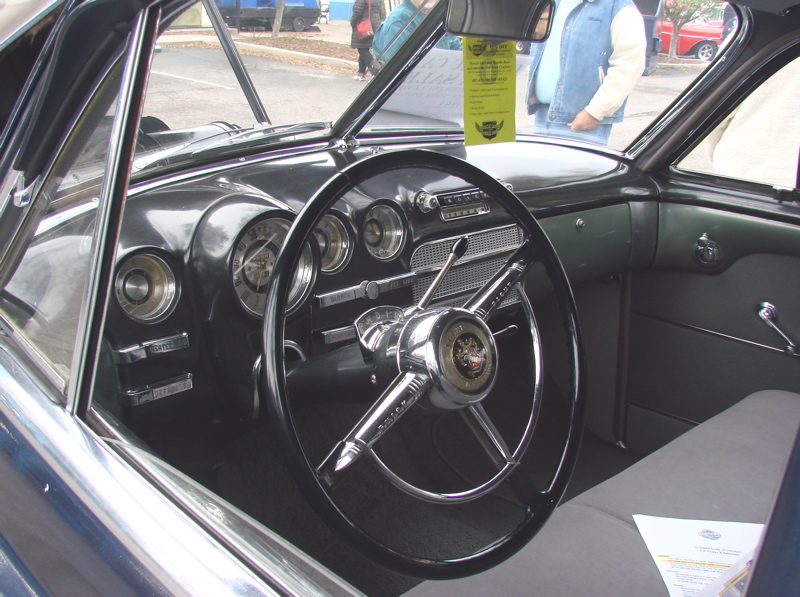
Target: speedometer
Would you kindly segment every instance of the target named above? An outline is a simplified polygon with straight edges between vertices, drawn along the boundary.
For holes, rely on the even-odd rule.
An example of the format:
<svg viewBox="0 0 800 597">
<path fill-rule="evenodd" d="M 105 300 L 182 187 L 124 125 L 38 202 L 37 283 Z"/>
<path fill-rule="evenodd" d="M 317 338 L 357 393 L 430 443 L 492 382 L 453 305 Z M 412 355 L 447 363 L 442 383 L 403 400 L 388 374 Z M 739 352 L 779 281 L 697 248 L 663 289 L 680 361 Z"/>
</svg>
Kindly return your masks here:
<svg viewBox="0 0 800 597">
<path fill-rule="evenodd" d="M 263 315 L 264 303 L 268 281 L 274 267 L 275 262 L 290 225 L 290 221 L 280 218 L 268 218 L 254 223 L 241 234 L 232 256 L 232 281 L 237 297 L 244 308 L 252 314 L 259 316 Z M 297 265 L 292 281 L 288 300 L 289 310 L 295 308 L 308 293 L 313 277 L 314 268 L 313 257 L 310 247 L 306 246 Z"/>
</svg>

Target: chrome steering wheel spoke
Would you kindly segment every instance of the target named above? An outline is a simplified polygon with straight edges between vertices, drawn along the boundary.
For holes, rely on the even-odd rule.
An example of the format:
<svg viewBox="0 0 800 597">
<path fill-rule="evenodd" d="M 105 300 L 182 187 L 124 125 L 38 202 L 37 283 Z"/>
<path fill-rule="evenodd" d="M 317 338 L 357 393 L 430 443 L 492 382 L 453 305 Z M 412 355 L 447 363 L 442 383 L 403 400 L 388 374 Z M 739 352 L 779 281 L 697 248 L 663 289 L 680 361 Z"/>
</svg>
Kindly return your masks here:
<svg viewBox="0 0 800 597">
<path fill-rule="evenodd" d="M 471 405 L 465 410 L 460 411 L 467 424 L 483 448 L 499 469 L 517 464 L 516 458 L 510 449 L 497 428 L 491 420 L 483 405 L 479 403 Z"/>
<path fill-rule="evenodd" d="M 501 269 L 487 282 L 464 304 L 463 308 L 484 320 L 488 320 L 494 312 L 502 303 L 516 284 L 522 280 L 529 269 L 535 263 L 533 245 L 527 238 L 523 243 L 512 255 Z"/>
<path fill-rule="evenodd" d="M 330 487 L 334 485 L 337 476 L 366 453 L 370 451 L 372 447 L 402 416 L 412 406 L 426 393 L 430 384 L 430 379 L 417 373 L 401 372 L 389 385 L 380 397 L 365 414 L 343 440 L 338 443 L 316 470 L 319 477 Z"/>
</svg>

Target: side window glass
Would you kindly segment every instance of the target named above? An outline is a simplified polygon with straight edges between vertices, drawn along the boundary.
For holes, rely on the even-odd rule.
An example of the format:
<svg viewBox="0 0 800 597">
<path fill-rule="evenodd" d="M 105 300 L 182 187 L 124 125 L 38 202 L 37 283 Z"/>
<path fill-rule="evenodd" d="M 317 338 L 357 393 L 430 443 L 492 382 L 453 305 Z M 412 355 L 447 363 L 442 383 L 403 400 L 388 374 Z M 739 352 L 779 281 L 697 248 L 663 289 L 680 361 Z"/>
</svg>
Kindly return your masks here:
<svg viewBox="0 0 800 597">
<path fill-rule="evenodd" d="M 794 116 L 800 106 L 800 57 L 781 69 L 756 89 L 743 101 L 685 158 L 678 164 L 679 168 L 794 189 L 797 181 L 798 156 L 800 149 L 800 121 Z"/>
<path fill-rule="evenodd" d="M 79 121 L 32 206 L 42 214 L 32 238 L 12 277 L 0 294 L 0 312 L 16 333 L 45 363 L 56 382 L 61 382 L 64 390 L 70 378 L 73 354 L 87 309 L 85 304 L 97 222 L 96 211 L 105 175 L 120 78 L 113 75 L 85 112 L 88 116 Z"/>
</svg>

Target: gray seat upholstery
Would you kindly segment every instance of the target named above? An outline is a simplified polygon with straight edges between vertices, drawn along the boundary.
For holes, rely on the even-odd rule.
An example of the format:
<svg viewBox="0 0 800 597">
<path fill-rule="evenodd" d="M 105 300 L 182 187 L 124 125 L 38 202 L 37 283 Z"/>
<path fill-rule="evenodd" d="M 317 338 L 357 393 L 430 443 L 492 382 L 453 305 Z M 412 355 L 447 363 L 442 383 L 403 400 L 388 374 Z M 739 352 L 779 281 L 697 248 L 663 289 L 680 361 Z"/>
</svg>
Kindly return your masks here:
<svg viewBox="0 0 800 597">
<path fill-rule="evenodd" d="M 560 506 L 539 534 L 520 552 L 499 567 L 478 575 L 457 581 L 425 582 L 406 594 L 415 596 L 474 595 L 529 595 L 537 597 L 603 596 L 624 597 L 668 597 L 667 589 L 633 521 L 632 514 L 694 519 L 751 522 L 766 522 L 800 423 L 800 395 L 783 391 L 762 391 L 752 395 L 715 417 L 693 429 L 621 473 Z"/>
</svg>

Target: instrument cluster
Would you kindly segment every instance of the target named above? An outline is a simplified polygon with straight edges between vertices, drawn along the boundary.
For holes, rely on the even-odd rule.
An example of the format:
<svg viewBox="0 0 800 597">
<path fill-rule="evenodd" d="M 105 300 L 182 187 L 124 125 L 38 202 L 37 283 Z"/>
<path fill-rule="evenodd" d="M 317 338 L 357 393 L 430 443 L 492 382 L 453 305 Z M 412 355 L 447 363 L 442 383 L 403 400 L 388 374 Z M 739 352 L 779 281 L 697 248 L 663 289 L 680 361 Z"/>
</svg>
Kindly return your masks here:
<svg viewBox="0 0 800 597">
<path fill-rule="evenodd" d="M 387 199 L 376 199 L 355 212 L 334 209 L 322 217 L 299 258 L 290 289 L 287 314 L 291 314 L 304 304 L 311 293 L 318 275 L 325 276 L 336 274 L 346 269 L 357 252 L 361 255 L 358 268 L 366 264 L 363 260 L 387 263 L 399 258 L 407 248 L 409 233 L 408 216 L 397 202 Z M 230 231 L 226 276 L 237 302 L 246 313 L 254 317 L 262 317 L 268 284 L 278 255 L 292 223 L 293 215 L 289 210 L 273 209 L 254 213 L 239 220 L 228 218 L 233 227 Z M 173 311 L 180 293 L 180 282 L 166 258 L 153 251 L 140 251 L 122 261 L 115 279 L 115 292 L 118 304 L 128 317 L 139 323 L 149 324 L 163 321 Z M 476 191 L 447 192 L 434 195 L 418 190 L 410 209 L 445 220 L 473 216 L 489 212 L 487 200 Z M 359 284 L 362 280 L 347 280 L 351 284 Z M 235 214 L 235 203 L 227 208 Z M 473 203 L 481 208 L 469 211 Z"/>
<path fill-rule="evenodd" d="M 355 227 L 348 218 L 336 212 L 329 213 L 322 217 L 312 235 L 316 242 L 313 250 L 310 244 L 306 246 L 296 268 L 289 296 L 289 314 L 296 310 L 311 293 L 317 273 L 328 275 L 342 271 L 348 264 L 360 239 L 367 254 L 378 261 L 390 261 L 399 256 L 405 246 L 407 235 L 405 219 L 397 207 L 390 202 L 376 202 L 365 212 L 358 234 L 354 232 Z M 240 234 L 236 241 L 231 262 L 231 282 L 240 303 L 248 313 L 257 316 L 262 315 L 268 280 L 273 270 L 276 259 L 291 224 L 287 217 L 277 217 L 268 211 L 249 224 Z M 315 266 L 315 253 L 318 254 L 319 267 Z"/>
</svg>

